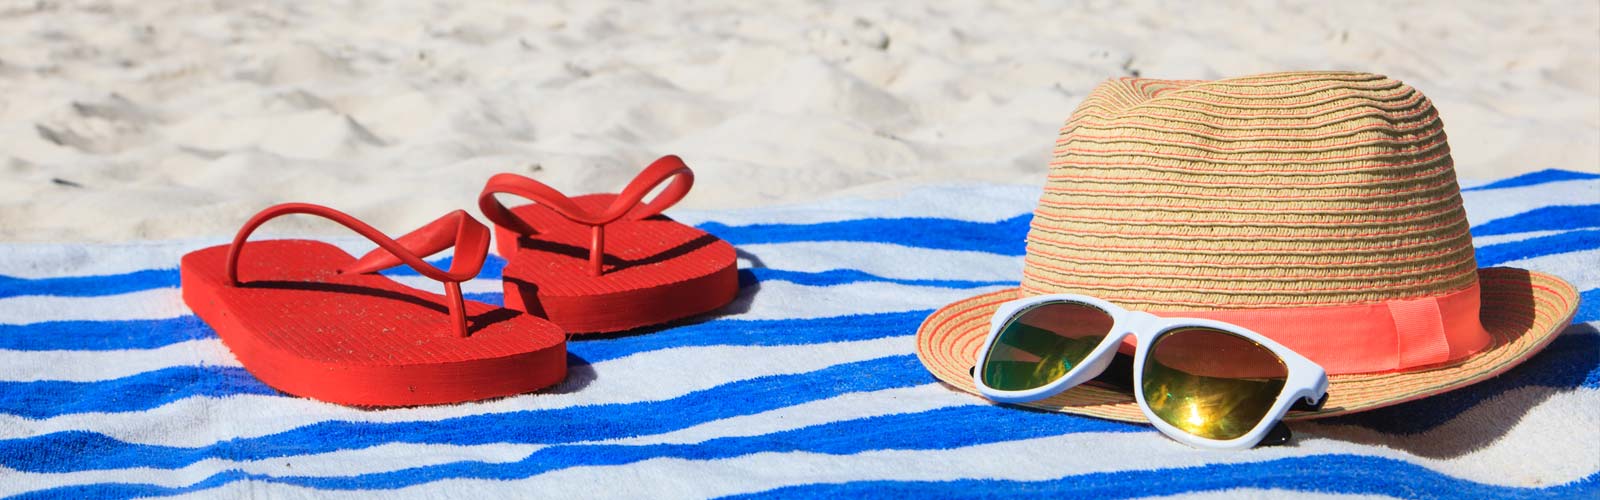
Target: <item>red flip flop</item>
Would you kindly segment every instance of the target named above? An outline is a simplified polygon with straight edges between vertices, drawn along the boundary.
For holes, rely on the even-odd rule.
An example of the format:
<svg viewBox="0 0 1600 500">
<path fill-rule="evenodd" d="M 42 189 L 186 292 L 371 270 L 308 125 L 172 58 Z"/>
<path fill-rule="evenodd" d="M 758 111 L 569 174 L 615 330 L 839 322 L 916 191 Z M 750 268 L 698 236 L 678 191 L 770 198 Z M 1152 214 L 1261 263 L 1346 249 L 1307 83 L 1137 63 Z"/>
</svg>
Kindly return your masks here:
<svg viewBox="0 0 1600 500">
<path fill-rule="evenodd" d="M 559 327 L 538 317 L 461 298 L 460 283 L 476 276 L 485 260 L 490 234 L 487 228 L 460 209 L 396 240 L 344 213 L 319 205 L 292 203 L 273 206 L 250 218 L 229 245 L 212 247 L 185 254 L 180 265 L 182 296 L 195 313 L 214 329 L 247 370 L 268 385 L 286 393 L 340 404 L 362 406 L 407 406 L 471 401 L 535 391 L 564 379 L 566 372 L 565 334 Z M 310 214 L 332 219 L 380 245 L 359 260 L 330 244 L 307 240 L 244 241 L 263 222 L 287 214 Z M 445 296 L 410 288 L 374 272 L 404 263 L 423 275 L 445 283 Z M 454 246 L 455 250 L 448 272 L 431 265 L 420 258 Z"/>
<path fill-rule="evenodd" d="M 736 255 L 732 245 L 698 229 L 677 222 L 659 213 L 682 199 L 693 185 L 693 172 L 675 155 L 659 158 L 630 182 L 620 194 L 593 194 L 570 198 L 543 183 L 514 174 L 497 174 L 490 179 L 478 198 L 481 211 L 496 224 L 497 249 L 509 262 L 503 273 L 506 306 L 550 319 L 571 333 L 612 332 L 659 324 L 716 310 L 734 299 L 738 289 Z M 494 197 L 501 192 L 537 202 L 508 209 Z M 670 178 L 671 182 L 651 202 L 642 203 L 645 195 Z"/>
</svg>

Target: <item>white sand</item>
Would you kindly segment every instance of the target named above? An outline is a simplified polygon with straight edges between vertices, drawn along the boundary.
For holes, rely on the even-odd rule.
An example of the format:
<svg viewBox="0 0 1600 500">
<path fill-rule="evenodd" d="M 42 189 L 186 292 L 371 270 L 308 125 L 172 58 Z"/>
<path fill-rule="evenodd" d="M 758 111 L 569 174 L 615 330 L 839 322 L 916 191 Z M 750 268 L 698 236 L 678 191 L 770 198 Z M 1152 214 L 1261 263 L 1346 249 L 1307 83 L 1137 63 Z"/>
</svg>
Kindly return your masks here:
<svg viewBox="0 0 1600 500">
<path fill-rule="evenodd" d="M 572 193 L 615 190 L 658 154 L 680 153 L 697 169 L 698 185 L 684 207 L 715 208 L 803 201 L 830 193 L 883 194 L 920 182 L 962 180 L 1039 183 L 1057 127 L 1087 91 L 1104 78 L 1127 75 L 1204 79 L 1290 69 L 1353 69 L 1388 74 L 1421 88 L 1441 108 L 1461 176 L 1487 178 L 1546 168 L 1600 171 L 1600 2 L 1433 2 L 1277 5 L 1142 4 L 1042 5 L 996 0 L 953 2 L 842 2 L 832 5 L 727 0 L 636 3 L 575 1 L 526 7 L 470 2 L 24 1 L 0 3 L 0 241 L 115 240 L 229 235 L 248 214 L 277 201 L 314 201 L 347 210 L 388 231 L 401 232 L 454 208 L 470 208 L 486 176 L 503 170 L 528 174 Z"/>
</svg>

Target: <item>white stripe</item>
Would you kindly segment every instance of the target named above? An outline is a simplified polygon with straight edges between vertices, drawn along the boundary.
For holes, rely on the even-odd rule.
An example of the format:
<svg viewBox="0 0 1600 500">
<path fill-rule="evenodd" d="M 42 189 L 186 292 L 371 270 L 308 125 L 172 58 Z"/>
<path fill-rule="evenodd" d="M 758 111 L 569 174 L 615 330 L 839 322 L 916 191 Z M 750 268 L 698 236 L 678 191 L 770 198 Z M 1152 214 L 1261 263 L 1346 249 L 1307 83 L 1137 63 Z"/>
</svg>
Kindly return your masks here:
<svg viewBox="0 0 1600 500">
<path fill-rule="evenodd" d="M 442 295 L 445 291 L 444 283 L 422 276 L 394 276 L 390 278 L 403 285 L 436 294 Z M 503 293 L 503 281 L 499 279 L 480 279 L 468 280 L 462 283 L 462 291 L 469 294 L 478 293 Z"/>
<path fill-rule="evenodd" d="M 713 221 L 732 226 L 759 224 L 811 224 L 869 218 L 938 218 L 980 222 L 994 222 L 1033 212 L 1042 191 L 1040 185 L 992 184 L 947 184 L 921 186 L 911 189 L 901 196 L 871 199 L 865 198 L 836 198 L 802 204 L 744 209 L 708 211 L 690 211 L 674 210 L 667 213 L 675 219 L 690 224 Z"/>
<path fill-rule="evenodd" d="M 533 492 L 546 497 L 690 499 L 759 492 L 791 485 L 877 480 L 904 481 L 945 481 L 974 478 L 997 478 L 1031 481 L 1054 479 L 1063 476 L 1128 469 L 1200 465 L 1203 461 L 1232 462 L 1268 460 L 1269 455 L 1253 453 L 1210 453 L 1191 450 L 1151 433 L 1085 433 L 940 450 L 881 450 L 842 455 L 801 452 L 780 453 L 766 452 L 718 460 L 653 459 L 621 466 L 572 467 L 516 481 L 447 480 L 385 492 L 388 498 L 416 498 L 431 497 L 484 498 L 520 496 Z M 254 482 L 246 484 L 230 484 L 206 494 L 232 496 L 247 494 L 274 496 L 319 494 L 331 498 L 353 498 L 357 495 L 346 492 L 312 490 L 296 486 Z M 994 457 L 1028 457 L 1024 460 L 998 460 Z M 1040 450 L 1072 450 L 1077 452 L 1044 452 Z"/>
<path fill-rule="evenodd" d="M 107 482 L 180 486 L 194 484 L 220 472 L 231 470 L 276 477 L 293 476 L 334 477 L 379 473 L 463 461 L 497 464 L 519 461 L 548 445 L 538 444 L 502 443 L 470 445 L 391 443 L 368 448 L 249 461 L 207 459 L 176 470 L 143 468 L 82 471 L 46 474 L 28 473 L 27 490 L 8 491 L 6 485 L 0 485 L 0 497 L 32 490 Z M 633 445 L 698 443 L 717 438 L 761 435 L 835 422 L 892 414 L 920 412 L 949 406 L 982 404 L 980 400 L 963 393 L 955 393 L 935 383 L 922 386 L 847 394 L 757 414 L 724 419 L 661 434 L 609 441 L 571 443 L 575 445 L 598 444 Z"/>
<path fill-rule="evenodd" d="M 13 324 L 22 325 L 54 321 L 98 321 L 163 319 L 177 317 L 188 313 L 178 288 L 158 288 L 115 295 L 86 297 L 24 296 L 0 299 L 0 324 Z"/>
<path fill-rule="evenodd" d="M 85 382 L 116 379 L 150 371 L 179 366 L 239 366 L 238 361 L 219 339 L 211 338 L 180 342 L 154 349 L 134 350 L 87 351 L 58 350 L 54 351 L 30 351 L 0 350 L 0 382 L 66 381 Z"/>
<path fill-rule="evenodd" d="M 735 301 L 722 309 L 727 317 L 742 319 L 801 319 L 933 309 L 962 299 L 1008 287 L 996 286 L 961 289 L 901 285 L 881 282 L 860 282 L 829 286 L 810 286 L 781 281 L 772 281 L 745 288 Z"/>
<path fill-rule="evenodd" d="M 983 252 L 928 249 L 881 243 L 841 242 L 802 242 L 798 243 L 747 245 L 740 246 L 741 260 L 750 263 L 746 267 L 759 267 L 804 272 L 820 272 L 841 269 L 851 269 L 886 278 L 899 279 L 990 281 L 1016 282 L 1020 280 L 1022 269 L 1022 257 L 997 255 Z"/>
<path fill-rule="evenodd" d="M 1600 431 L 1591 417 L 1575 422 L 1571 418 L 1600 403 L 1600 391 L 1583 390 L 1562 394 L 1532 396 L 1550 400 L 1529 409 L 1527 417 L 1514 425 L 1505 439 L 1496 440 L 1479 450 L 1464 450 L 1452 457 L 1429 458 L 1399 450 L 1403 445 L 1357 444 L 1317 437 L 1303 437 L 1292 446 L 1260 448 L 1244 452 L 1194 450 L 1153 433 L 1081 433 L 938 450 L 874 450 L 844 456 L 804 452 L 767 452 L 713 460 L 662 458 L 615 466 L 590 466 L 567 468 L 515 481 L 464 479 L 446 480 L 385 492 L 389 498 L 489 498 L 523 496 L 532 492 L 549 497 L 602 497 L 699 498 L 759 492 L 792 485 L 862 481 L 946 481 L 962 479 L 991 479 L 1041 481 L 1091 473 L 1190 467 L 1215 463 L 1247 463 L 1326 454 L 1350 454 L 1391 458 L 1411 462 L 1459 479 L 1520 487 L 1545 487 L 1577 480 L 1600 469 L 1600 458 L 1589 447 L 1573 445 L 1600 440 Z M 207 495 L 316 495 L 338 498 L 355 497 L 355 493 L 253 482 L 206 491 Z M 1491 434 L 1505 424 L 1504 420 L 1476 421 L 1464 425 Z M 1562 460 L 1574 462 L 1552 470 L 1536 467 Z M 1544 388 L 1528 388 L 1527 392 L 1551 391 Z M 995 457 L 1018 457 L 1013 460 L 999 460 Z M 1539 457 L 1530 464 L 1525 457 Z"/>
<path fill-rule="evenodd" d="M 324 454 L 298 455 L 253 461 L 239 461 L 209 458 L 180 469 L 136 468 L 80 471 L 65 473 L 38 473 L 17 471 L 0 466 L 0 477 L 11 476 L 18 479 L 0 481 L 0 498 L 57 487 L 110 483 L 185 486 L 194 484 L 222 471 L 235 470 L 253 474 L 273 476 L 334 477 L 378 473 L 464 461 L 491 463 L 507 463 L 523 459 L 544 445 L 501 444 L 469 446 L 392 443 L 359 450 L 344 450 Z"/>
<path fill-rule="evenodd" d="M 189 251 L 227 242 L 219 238 L 201 240 L 187 240 L 116 244 L 57 244 L 53 243 L 0 245 L 0 275 L 30 279 L 122 274 L 147 269 L 176 269 L 181 256 Z"/>
<path fill-rule="evenodd" d="M 1457 183 L 1460 189 L 1467 189 L 1475 187 L 1487 185 L 1503 179 L 1489 178 L 1458 178 Z"/>
<path fill-rule="evenodd" d="M 153 269 L 177 269 L 182 256 L 196 250 L 230 243 L 231 238 L 203 238 L 195 239 L 109 244 L 59 244 L 53 243 L 0 245 L 0 275 L 31 279 L 115 275 Z M 375 244 L 359 237 L 335 236 L 313 238 L 339 247 L 352 255 L 359 255 L 375 248 Z M 263 230 L 251 240 L 306 237 L 302 235 Z"/>
<path fill-rule="evenodd" d="M 197 447 L 230 439 L 263 436 L 330 420 L 365 422 L 435 421 L 462 416 L 602 404 L 668 400 L 685 394 L 755 377 L 811 372 L 839 364 L 912 353 L 914 343 L 909 335 L 872 340 L 786 346 L 716 346 L 671 348 L 640 353 L 572 370 L 566 382 L 548 391 L 478 403 L 381 410 L 356 409 L 300 398 L 271 395 L 236 395 L 222 398 L 190 397 L 148 411 L 68 414 L 44 419 L 32 419 L 0 414 L 0 439 L 23 438 L 55 432 L 78 430 L 97 432 L 131 443 Z"/>
<path fill-rule="evenodd" d="M 1584 205 L 1600 203 L 1600 180 L 1573 180 L 1510 188 L 1462 192 L 1469 225 L 1478 226 L 1494 220 L 1527 212 L 1539 208 L 1558 205 Z"/>
<path fill-rule="evenodd" d="M 772 410 L 756 414 L 721 419 L 666 433 L 610 441 L 606 443 L 636 445 L 697 443 L 717 438 L 740 436 L 756 436 L 836 422 L 887 415 L 923 412 L 946 407 L 984 404 L 982 400 L 966 393 L 951 390 L 940 384 L 928 384 L 920 386 L 845 394 L 830 398 Z"/>
<path fill-rule="evenodd" d="M 1553 254 L 1507 262 L 1497 266 L 1525 269 L 1547 273 L 1559 277 L 1573 285 L 1580 292 L 1600 288 L 1600 249 L 1587 250 Z"/>
</svg>

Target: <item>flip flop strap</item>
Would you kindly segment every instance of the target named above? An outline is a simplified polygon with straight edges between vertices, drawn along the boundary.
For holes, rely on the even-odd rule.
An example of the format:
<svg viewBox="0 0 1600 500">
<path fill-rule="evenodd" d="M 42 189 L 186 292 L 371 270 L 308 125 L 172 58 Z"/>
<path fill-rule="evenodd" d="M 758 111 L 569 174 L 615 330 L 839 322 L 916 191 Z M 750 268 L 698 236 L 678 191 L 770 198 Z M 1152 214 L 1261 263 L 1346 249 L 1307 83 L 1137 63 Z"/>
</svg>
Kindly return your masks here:
<svg viewBox="0 0 1600 500">
<path fill-rule="evenodd" d="M 296 214 L 316 215 L 335 221 L 374 242 L 380 247 L 338 271 L 342 273 L 367 273 L 389 268 L 403 263 L 425 276 L 443 282 L 459 282 L 469 280 L 477 275 L 486 257 L 489 240 L 489 230 L 463 210 L 454 211 L 396 240 L 350 215 L 328 207 L 305 203 L 286 203 L 267 208 L 251 218 L 236 235 L 230 248 L 227 264 L 227 278 L 237 285 L 237 265 L 243 245 L 250 234 L 266 221 L 285 215 Z M 449 271 L 442 270 L 423 260 L 419 255 L 430 255 L 453 245 L 455 249 Z"/>
<path fill-rule="evenodd" d="M 632 180 L 603 212 L 595 213 L 583 209 L 569 197 L 544 183 L 515 174 L 503 173 L 491 177 L 480 194 L 479 206 L 484 215 L 496 224 L 523 235 L 537 234 L 538 230 L 519 217 L 499 202 L 495 195 L 501 193 L 515 195 L 545 205 L 569 220 L 589 226 L 602 226 L 631 215 L 629 220 L 637 220 L 657 215 L 682 199 L 693 186 L 693 171 L 676 155 L 667 155 L 655 161 Z M 655 188 L 670 178 L 671 182 L 650 202 L 641 204 L 644 197 Z"/>
<path fill-rule="evenodd" d="M 425 276 L 445 283 L 454 330 L 461 337 L 467 336 L 464 302 L 460 290 L 460 283 L 478 275 L 486 258 L 490 237 L 488 229 L 464 211 L 456 210 L 396 240 L 352 216 L 328 207 L 305 203 L 286 203 L 267 208 L 249 219 L 236 235 L 230 247 L 226 264 L 226 275 L 231 285 L 238 285 L 238 262 L 245 242 L 250 234 L 267 221 L 284 215 L 297 214 L 315 215 L 335 221 L 376 243 L 379 247 L 337 271 L 341 273 L 358 274 L 373 272 L 404 264 Z M 455 247 L 449 271 L 442 270 L 419 257 L 433 254 L 450 247 Z"/>
</svg>

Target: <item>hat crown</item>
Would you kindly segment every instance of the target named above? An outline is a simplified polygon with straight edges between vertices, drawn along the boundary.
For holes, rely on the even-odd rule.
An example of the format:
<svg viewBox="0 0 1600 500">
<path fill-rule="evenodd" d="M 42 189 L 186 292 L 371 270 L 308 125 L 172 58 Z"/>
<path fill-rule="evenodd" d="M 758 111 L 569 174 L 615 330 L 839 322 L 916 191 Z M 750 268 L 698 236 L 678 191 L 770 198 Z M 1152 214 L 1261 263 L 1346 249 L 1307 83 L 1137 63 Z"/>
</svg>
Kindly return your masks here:
<svg viewBox="0 0 1600 500">
<path fill-rule="evenodd" d="M 1443 126 L 1430 100 L 1408 85 L 1380 75 L 1342 72 L 1274 73 L 1209 82 L 1126 78 L 1106 81 L 1089 94 L 1061 129 L 1047 182 L 1028 235 L 1023 294 L 1077 293 L 1100 297 L 1129 308 L 1161 311 L 1330 306 L 1439 296 L 1471 287 L 1477 278 L 1473 249 Z"/>
</svg>

